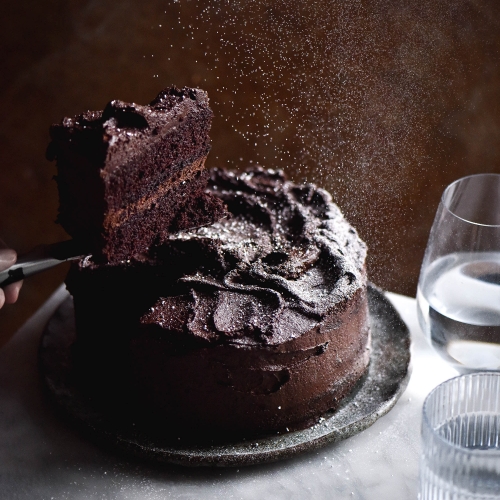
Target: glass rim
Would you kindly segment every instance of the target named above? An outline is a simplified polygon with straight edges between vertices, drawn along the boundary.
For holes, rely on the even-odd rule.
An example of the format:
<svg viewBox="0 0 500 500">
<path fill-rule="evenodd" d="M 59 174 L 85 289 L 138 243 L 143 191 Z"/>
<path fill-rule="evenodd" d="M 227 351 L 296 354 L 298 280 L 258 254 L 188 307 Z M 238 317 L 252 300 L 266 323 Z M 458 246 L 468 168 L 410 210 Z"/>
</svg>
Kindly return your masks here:
<svg viewBox="0 0 500 500">
<path fill-rule="evenodd" d="M 500 456 L 500 449 L 497 450 L 493 449 L 478 449 L 466 448 L 450 441 L 437 432 L 435 428 L 431 425 L 426 409 L 433 394 L 445 385 L 447 385 L 458 379 L 469 378 L 486 375 L 491 376 L 500 377 L 500 371 L 487 370 L 459 375 L 444 381 L 434 388 L 430 392 L 425 398 L 422 409 L 422 425 L 425 425 L 429 430 L 434 438 L 446 446 L 466 455 L 475 455 L 492 457 L 493 455 L 496 457 Z"/>
<path fill-rule="evenodd" d="M 448 207 L 445 201 L 445 196 L 455 185 L 464 181 L 471 178 L 486 177 L 490 176 L 500 179 L 500 173 L 479 173 L 477 174 L 473 174 L 459 178 L 448 185 L 443 192 L 441 198 L 441 203 L 446 210 L 452 215 L 458 219 L 459 219 L 470 224 L 483 227 L 500 228 L 500 224 L 484 224 L 469 220 L 459 216 Z"/>
</svg>

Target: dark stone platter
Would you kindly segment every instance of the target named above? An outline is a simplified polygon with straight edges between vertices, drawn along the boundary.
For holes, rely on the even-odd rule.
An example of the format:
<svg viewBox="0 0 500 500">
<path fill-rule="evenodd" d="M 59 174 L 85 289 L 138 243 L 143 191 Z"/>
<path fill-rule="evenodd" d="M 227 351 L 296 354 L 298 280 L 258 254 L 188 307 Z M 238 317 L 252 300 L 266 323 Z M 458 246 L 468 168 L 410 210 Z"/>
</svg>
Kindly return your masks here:
<svg viewBox="0 0 500 500">
<path fill-rule="evenodd" d="M 299 453 L 350 437 L 366 429 L 393 407 L 406 387 L 410 376 L 410 335 L 409 330 L 383 292 L 371 284 L 368 291 L 372 336 L 372 349 L 369 371 L 337 411 L 324 414 L 318 423 L 306 429 L 226 444 L 200 445 L 184 445 L 179 441 L 167 441 L 137 427 L 127 411 L 111 417 L 93 400 L 83 395 L 73 381 L 70 351 L 75 335 L 72 298 L 68 298 L 59 307 L 49 321 L 42 336 L 39 353 L 40 369 L 49 394 L 67 416 L 88 435 L 119 450 L 146 460 L 190 466 L 241 466 L 275 461 L 291 457 Z"/>
</svg>

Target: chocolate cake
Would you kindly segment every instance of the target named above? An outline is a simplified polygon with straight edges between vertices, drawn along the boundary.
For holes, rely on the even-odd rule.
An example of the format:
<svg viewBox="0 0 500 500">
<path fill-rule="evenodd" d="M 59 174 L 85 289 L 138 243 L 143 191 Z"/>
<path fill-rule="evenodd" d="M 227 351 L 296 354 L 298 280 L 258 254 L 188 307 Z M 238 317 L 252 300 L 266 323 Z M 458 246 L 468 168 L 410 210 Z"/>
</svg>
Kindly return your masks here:
<svg viewBox="0 0 500 500">
<path fill-rule="evenodd" d="M 66 231 L 97 259 L 117 262 L 147 251 L 149 247 L 162 242 L 170 232 L 209 224 L 223 216 L 225 208 L 218 198 L 205 193 L 208 176 L 204 163 L 210 148 L 209 132 L 212 116 L 206 93 L 200 89 L 182 88 L 169 88 L 162 92 L 147 106 L 113 100 L 101 111 L 89 111 L 73 118 L 64 118 L 60 124 L 55 124 L 50 128 L 51 142 L 47 151 L 47 158 L 57 160 L 57 180 L 60 202 L 58 220 Z"/>
<path fill-rule="evenodd" d="M 219 169 L 212 171 L 208 191 L 226 202 L 230 216 L 211 225 L 173 234 L 145 255 L 124 262 L 98 263 L 91 256 L 72 267 L 66 283 L 74 298 L 77 332 L 75 358 L 83 383 L 100 389 L 105 398 L 120 393 L 129 408 L 137 409 L 137 421 L 149 422 L 156 431 L 182 438 L 233 439 L 300 428 L 317 421 L 325 412 L 336 408 L 364 374 L 369 362 L 370 339 L 365 266 L 366 247 L 326 192 L 311 184 L 297 185 L 285 180 L 282 172 L 255 168 L 240 175 Z"/>
</svg>

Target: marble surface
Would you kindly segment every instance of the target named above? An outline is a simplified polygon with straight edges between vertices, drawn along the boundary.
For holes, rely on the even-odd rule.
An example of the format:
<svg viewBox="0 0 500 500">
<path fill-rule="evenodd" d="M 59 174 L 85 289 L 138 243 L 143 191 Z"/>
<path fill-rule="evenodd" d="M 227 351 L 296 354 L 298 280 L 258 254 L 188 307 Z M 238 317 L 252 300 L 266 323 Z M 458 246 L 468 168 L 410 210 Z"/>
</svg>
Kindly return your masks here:
<svg viewBox="0 0 500 500">
<path fill-rule="evenodd" d="M 401 295 L 387 294 L 412 332 L 412 358 L 413 372 L 408 387 L 394 408 L 367 430 L 344 441 L 277 463 L 233 469 L 189 469 L 176 466 L 154 465 L 128 460 L 110 451 L 106 451 L 87 441 L 62 421 L 45 397 L 37 370 L 37 349 L 41 331 L 55 309 L 67 295 L 65 288 L 61 286 L 34 316 L 29 319 L 0 353 L 0 496 L 9 499 L 117 499 L 122 500 L 191 499 L 321 499 L 342 498 L 399 500 L 417 498 L 420 444 L 420 424 L 422 403 L 429 391 L 441 382 L 458 374 L 430 349 L 418 325 L 415 300 Z"/>
</svg>

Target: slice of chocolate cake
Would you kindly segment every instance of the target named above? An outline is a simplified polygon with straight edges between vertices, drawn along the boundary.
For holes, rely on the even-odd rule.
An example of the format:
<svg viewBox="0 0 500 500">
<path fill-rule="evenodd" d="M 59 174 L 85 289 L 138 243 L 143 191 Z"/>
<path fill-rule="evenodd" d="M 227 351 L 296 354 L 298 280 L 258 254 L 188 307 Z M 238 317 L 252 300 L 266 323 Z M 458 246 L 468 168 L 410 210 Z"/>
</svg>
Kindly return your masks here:
<svg viewBox="0 0 500 500">
<path fill-rule="evenodd" d="M 47 158 L 57 160 L 57 180 L 60 202 L 58 220 L 66 231 L 98 260 L 117 262 L 145 252 L 152 246 L 165 240 L 170 232 L 209 224 L 225 215 L 224 207 L 220 199 L 205 193 L 208 176 L 204 163 L 210 148 L 209 132 L 212 116 L 206 93 L 200 89 L 182 88 L 171 88 L 163 91 L 147 106 L 115 100 L 110 102 L 103 111 L 87 112 L 73 118 L 64 118 L 60 124 L 55 124 L 50 128 L 51 142 L 47 151 Z"/>
</svg>

